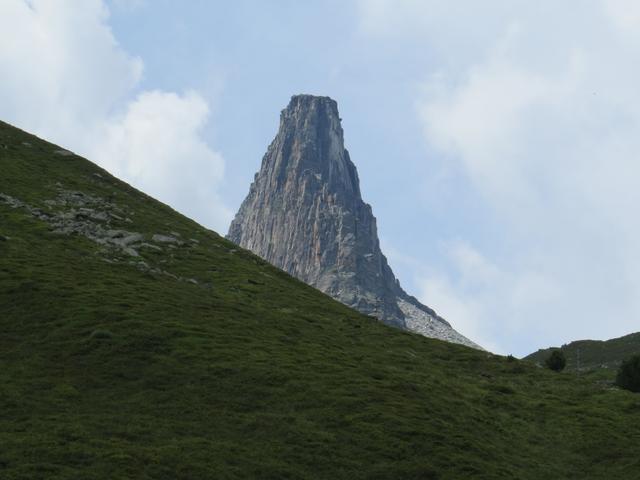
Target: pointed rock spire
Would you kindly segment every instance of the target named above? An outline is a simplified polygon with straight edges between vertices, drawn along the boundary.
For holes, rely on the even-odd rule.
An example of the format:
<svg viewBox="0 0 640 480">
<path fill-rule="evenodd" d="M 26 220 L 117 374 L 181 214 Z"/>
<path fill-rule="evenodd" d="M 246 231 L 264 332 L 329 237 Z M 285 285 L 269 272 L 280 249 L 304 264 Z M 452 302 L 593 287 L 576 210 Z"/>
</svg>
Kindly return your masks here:
<svg viewBox="0 0 640 480">
<path fill-rule="evenodd" d="M 357 171 L 344 146 L 343 132 L 336 102 L 330 98 L 307 95 L 295 95 L 281 114 L 279 131 L 263 158 L 261 167 L 230 227 L 228 238 L 239 245 L 252 251 L 271 263 L 347 305 L 390 324 L 429 336 L 477 347 L 474 343 L 459 334 L 432 310 L 404 292 L 381 251 L 377 234 L 376 220 L 369 205 L 362 201 Z"/>
</svg>

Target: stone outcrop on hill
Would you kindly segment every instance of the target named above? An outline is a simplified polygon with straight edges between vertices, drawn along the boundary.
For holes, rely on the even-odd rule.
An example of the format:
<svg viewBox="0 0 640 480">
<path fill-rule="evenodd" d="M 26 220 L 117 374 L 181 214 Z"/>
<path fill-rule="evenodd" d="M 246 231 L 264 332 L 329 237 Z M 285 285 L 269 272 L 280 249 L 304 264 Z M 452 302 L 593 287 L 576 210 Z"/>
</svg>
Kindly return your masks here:
<svg viewBox="0 0 640 480">
<path fill-rule="evenodd" d="M 328 97 L 296 95 L 282 112 L 278 134 L 270 145 L 246 197 L 230 227 L 228 238 L 236 243 L 345 304 L 394 326 L 411 330 L 424 335 L 479 348 L 476 344 L 456 332 L 444 319 L 409 295 L 401 288 L 380 248 L 375 218 L 370 205 L 362 201 L 357 171 L 344 147 L 343 132 L 336 102 Z"/>
<path fill-rule="evenodd" d="M 161 234 L 144 235 L 128 229 L 118 228 L 113 224 L 126 225 L 135 229 L 135 222 L 128 216 L 131 212 L 117 204 L 111 199 L 107 199 L 79 191 L 65 190 L 61 184 L 56 184 L 57 197 L 45 200 L 40 206 L 34 206 L 22 200 L 0 192 L 0 203 L 23 212 L 28 216 L 48 224 L 50 231 L 60 235 L 84 237 L 102 247 L 97 253 L 107 263 L 127 263 L 149 274 L 167 276 L 180 282 L 198 283 L 195 279 L 176 275 L 166 270 L 165 262 L 173 256 L 172 250 L 181 247 L 192 249 L 197 246 L 199 240 L 191 238 L 187 241 L 180 241 L 178 232 L 171 232 L 171 235 Z M 143 259 L 140 254 L 143 250 L 152 250 L 160 254 L 160 259 L 154 264 Z M 96 172 L 94 181 L 101 181 L 102 176 Z M 0 241 L 7 241 L 11 238 L 0 235 Z"/>
</svg>

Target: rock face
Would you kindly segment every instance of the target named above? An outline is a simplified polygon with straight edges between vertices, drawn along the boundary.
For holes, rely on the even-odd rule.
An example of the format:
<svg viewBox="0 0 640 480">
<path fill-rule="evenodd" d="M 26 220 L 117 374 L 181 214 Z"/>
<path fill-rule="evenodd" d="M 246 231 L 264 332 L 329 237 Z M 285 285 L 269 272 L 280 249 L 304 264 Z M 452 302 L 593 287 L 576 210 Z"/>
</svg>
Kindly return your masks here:
<svg viewBox="0 0 640 480">
<path fill-rule="evenodd" d="M 227 237 L 239 245 L 252 251 L 269 262 L 345 304 L 394 326 L 411 330 L 424 335 L 480 348 L 458 333 L 432 310 L 407 294 L 400 286 L 380 249 L 375 218 L 370 205 L 362 201 L 357 171 L 344 147 L 343 132 L 336 102 L 328 97 L 296 95 L 281 114 L 279 132 L 268 149 L 248 194 L 232 223 Z"/>
</svg>

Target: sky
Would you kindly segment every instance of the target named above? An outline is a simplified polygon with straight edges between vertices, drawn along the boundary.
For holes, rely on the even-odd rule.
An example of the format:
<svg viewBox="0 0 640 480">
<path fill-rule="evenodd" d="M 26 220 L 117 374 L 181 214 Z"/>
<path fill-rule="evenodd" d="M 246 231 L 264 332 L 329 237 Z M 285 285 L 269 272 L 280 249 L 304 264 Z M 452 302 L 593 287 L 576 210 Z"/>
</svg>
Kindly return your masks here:
<svg viewBox="0 0 640 480">
<path fill-rule="evenodd" d="M 237 0 L 1 0 L 0 5 L 0 118 L 89 158 L 112 173 L 219 233 L 225 233 L 278 127 L 279 113 L 295 93 L 327 95 L 338 101 L 348 150 L 359 171 L 364 200 L 371 204 L 377 218 L 382 247 L 403 287 L 446 318 L 456 329 L 491 351 L 521 356 L 542 348 L 584 338 L 608 339 L 640 330 L 640 190 L 637 186 L 640 175 L 640 2 L 629 0 L 538 1 L 502 0 Z"/>
</svg>

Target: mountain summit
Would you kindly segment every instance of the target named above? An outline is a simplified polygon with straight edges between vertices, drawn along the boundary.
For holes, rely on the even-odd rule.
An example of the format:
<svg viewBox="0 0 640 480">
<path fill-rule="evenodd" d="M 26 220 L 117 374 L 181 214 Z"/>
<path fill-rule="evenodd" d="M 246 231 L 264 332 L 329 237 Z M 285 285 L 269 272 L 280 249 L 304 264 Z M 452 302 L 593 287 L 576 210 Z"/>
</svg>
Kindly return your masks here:
<svg viewBox="0 0 640 480">
<path fill-rule="evenodd" d="M 307 95 L 295 95 L 281 114 L 279 131 L 267 151 L 249 192 L 232 223 L 227 237 L 239 245 L 252 251 L 274 265 L 360 312 L 374 316 L 386 323 L 431 337 L 480 348 L 457 332 L 430 308 L 420 303 L 401 288 L 380 248 L 375 218 L 369 205 L 362 200 L 357 171 L 344 146 L 343 132 L 336 102 L 330 98 Z"/>
</svg>

